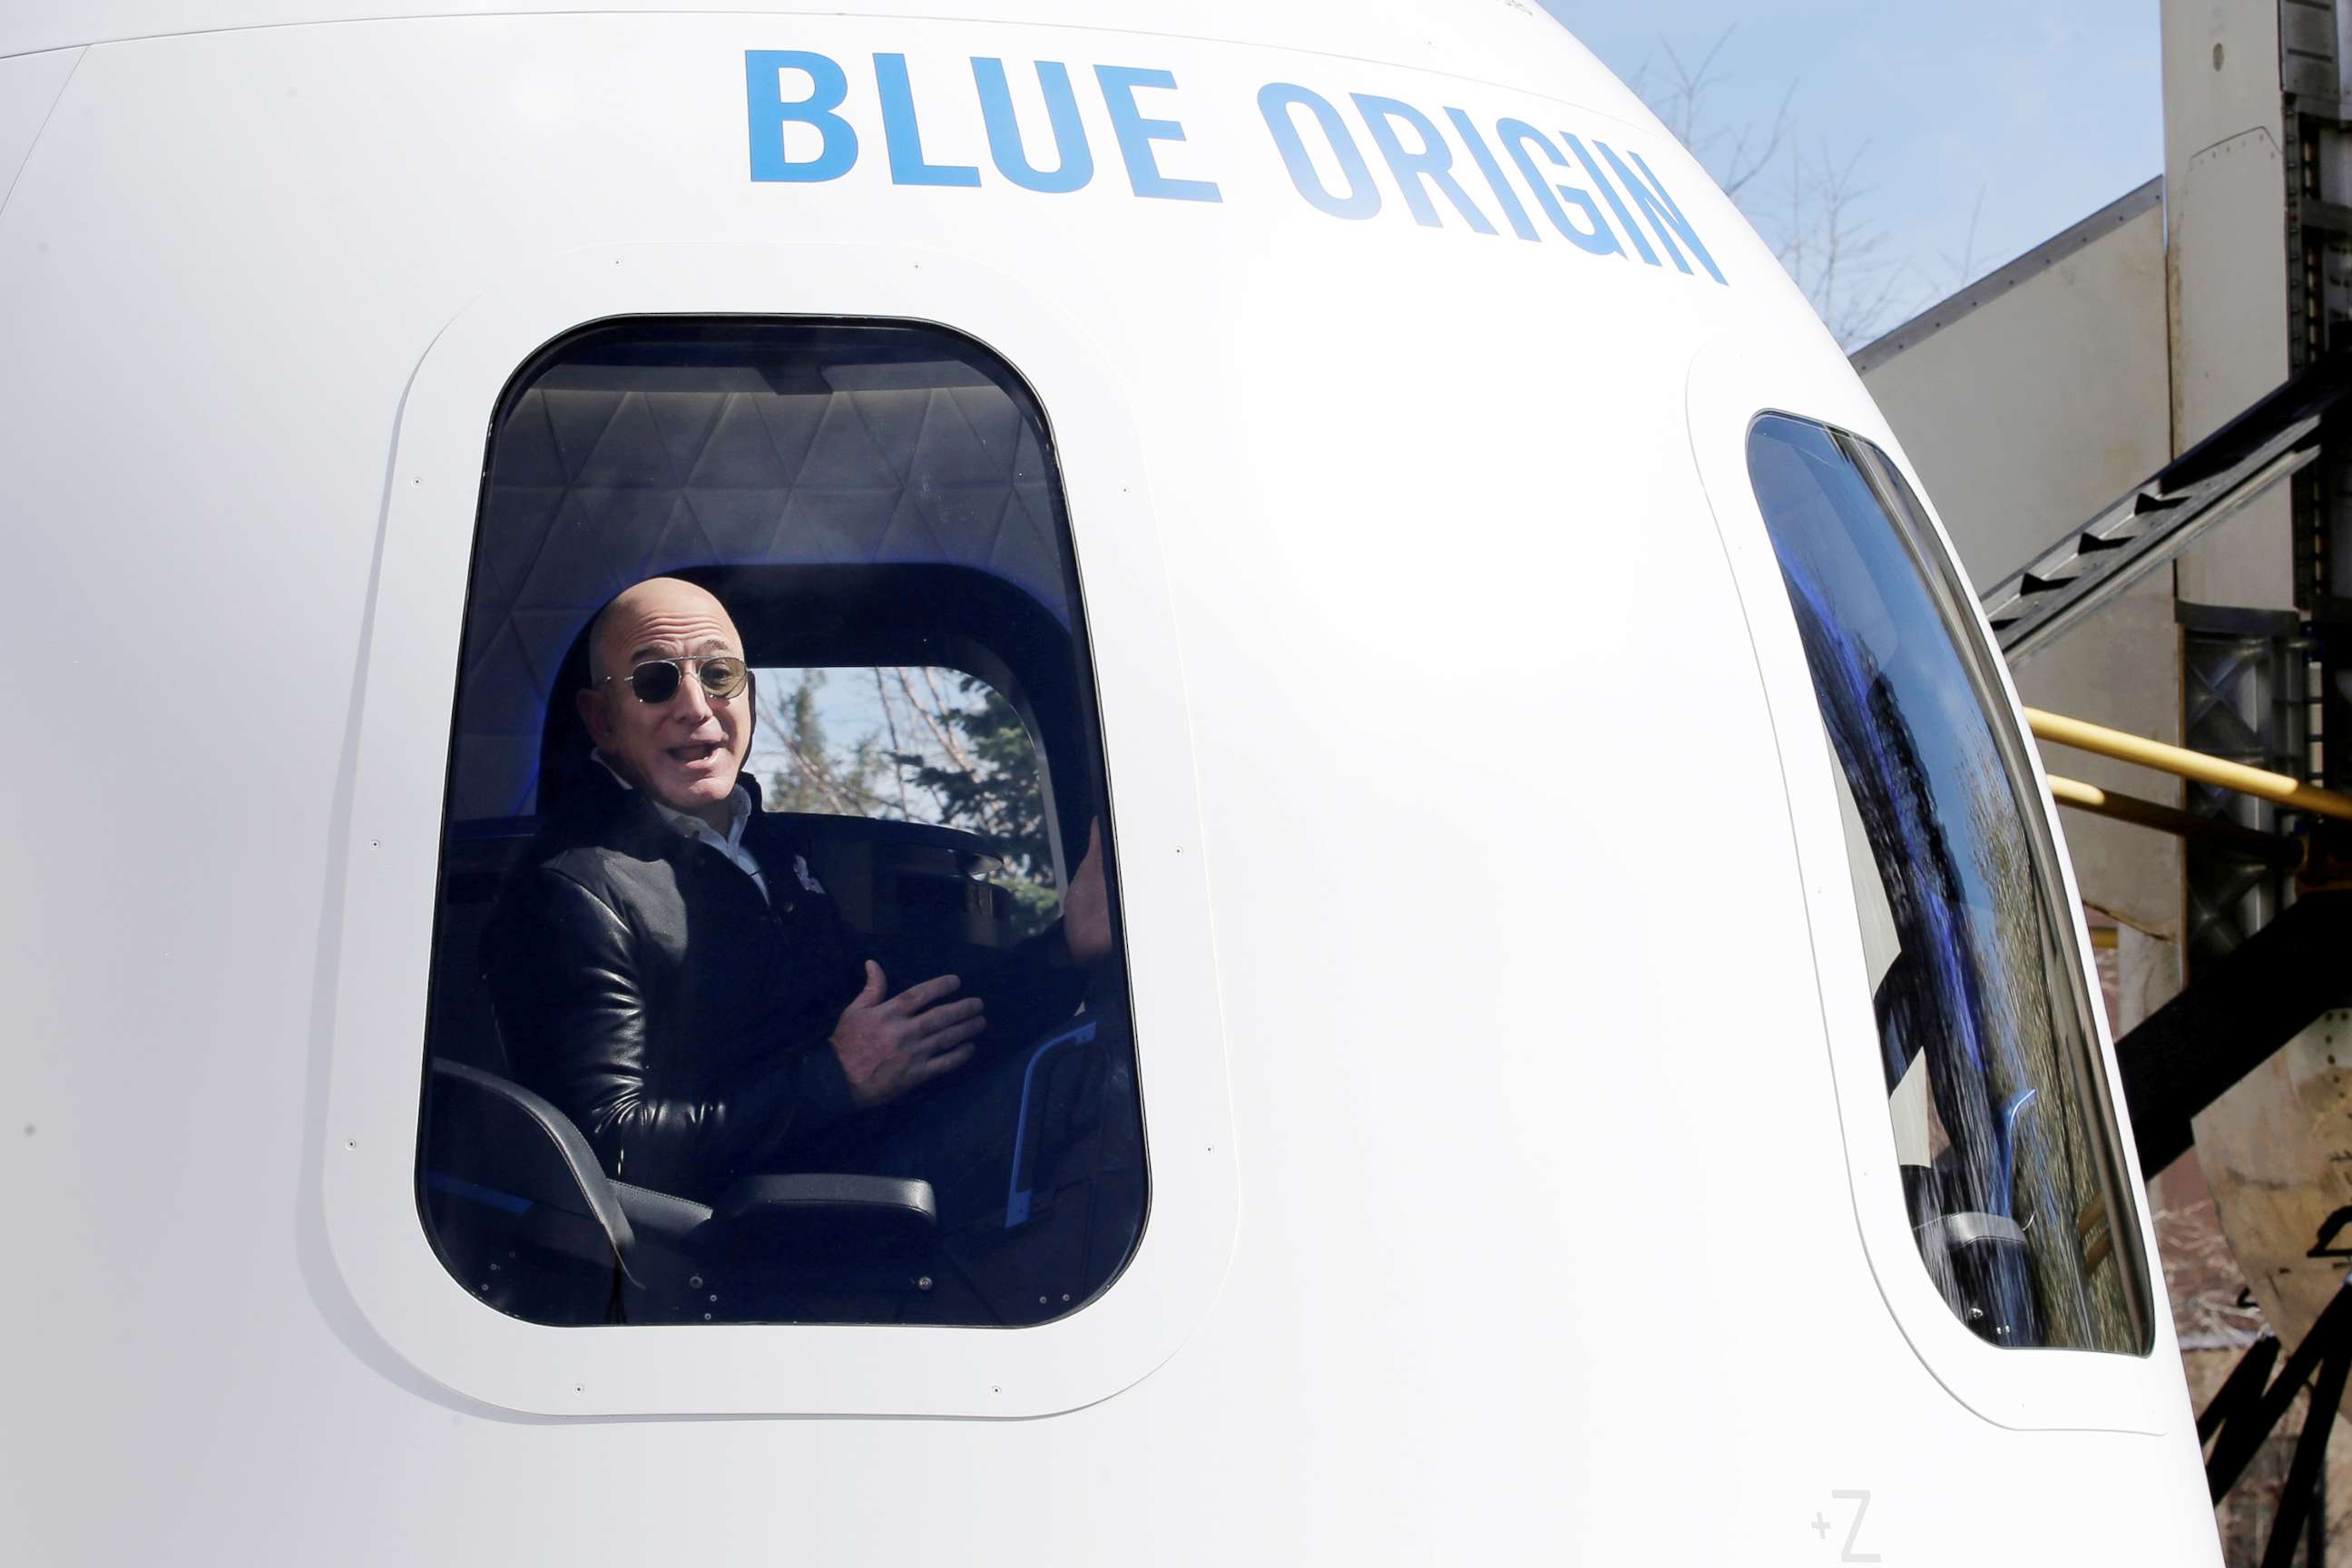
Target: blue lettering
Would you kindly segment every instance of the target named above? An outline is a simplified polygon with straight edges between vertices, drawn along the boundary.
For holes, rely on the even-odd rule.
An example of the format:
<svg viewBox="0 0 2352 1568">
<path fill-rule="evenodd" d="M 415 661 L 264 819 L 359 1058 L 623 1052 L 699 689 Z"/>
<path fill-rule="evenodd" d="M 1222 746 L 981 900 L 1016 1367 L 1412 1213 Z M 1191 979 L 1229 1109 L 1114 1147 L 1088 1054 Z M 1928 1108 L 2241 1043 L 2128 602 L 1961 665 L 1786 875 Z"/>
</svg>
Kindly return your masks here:
<svg viewBox="0 0 2352 1568">
<path fill-rule="evenodd" d="M 1549 221 L 1562 236 L 1588 251 L 1599 255 L 1622 253 L 1622 248 L 1590 194 L 1575 186 L 1549 184 L 1537 167 L 1529 148 L 1539 148 L 1555 166 L 1568 167 L 1568 160 L 1548 136 L 1521 120 L 1507 119 L 1497 123 L 1496 131 Z M 1564 200 L 1580 207 L 1589 223 L 1589 227 L 1573 223 L 1560 203 Z"/>
<path fill-rule="evenodd" d="M 1098 65 L 1096 69 L 1133 191 L 1138 196 L 1222 203 L 1222 193 L 1213 182 L 1171 178 L 1160 173 L 1151 143 L 1158 141 L 1181 142 L 1187 139 L 1180 121 L 1143 118 L 1133 97 L 1137 88 L 1172 89 L 1177 83 L 1167 70 Z"/>
<path fill-rule="evenodd" d="M 875 69 L 893 184 L 903 185 L 977 187 L 982 182 L 976 165 L 929 164 L 923 155 L 905 55 L 892 53 L 874 55 Z"/>
<path fill-rule="evenodd" d="M 1382 202 L 1366 163 L 1335 107 L 1317 93 L 1295 84 L 1278 82 L 1266 85 L 1258 94 L 1258 103 L 1297 191 L 1309 203 L 1328 215 L 1349 219 L 1367 219 L 1379 212 Z M 1344 195 L 1327 190 L 1303 143 L 1292 110 L 1294 106 L 1305 106 L 1316 120 L 1349 185 Z"/>
<path fill-rule="evenodd" d="M 1095 166 L 1076 103 L 1067 66 L 1052 60 L 1035 63 L 1059 161 L 1054 172 L 1040 172 L 1028 160 L 1013 105 L 1003 63 L 999 58 L 980 57 L 971 60 L 992 160 L 1003 175 L 1024 190 L 1060 195 L 1080 189 L 1089 182 Z"/>
<path fill-rule="evenodd" d="M 1682 213 L 1638 152 L 1630 154 L 1642 172 L 1637 178 L 1608 143 L 1596 142 L 1596 145 L 1649 222 L 1658 239 L 1679 269 L 1688 274 L 1692 269 L 1675 242 L 1678 235 L 1709 274 L 1719 285 L 1727 281 Z"/>
<path fill-rule="evenodd" d="M 1458 108 L 1448 107 L 1444 111 L 1496 195 L 1515 234 L 1523 240 L 1537 241 L 1540 237 L 1507 182 L 1504 173 L 1469 117 Z"/>
<path fill-rule="evenodd" d="M 1580 140 L 1574 134 L 1562 132 L 1562 139 L 1589 173 L 1643 260 L 1653 266 L 1662 265 L 1657 257 L 1601 168 Z"/>
<path fill-rule="evenodd" d="M 756 182 L 814 183 L 833 180 L 846 173 L 856 162 L 859 143 L 855 129 L 835 112 L 846 98 L 847 83 L 845 70 L 831 58 L 803 51 L 745 51 L 751 178 Z M 814 126 L 822 135 L 822 150 L 813 161 L 793 162 L 785 155 L 783 127 L 794 122 Z M 783 69 L 805 70 L 813 83 L 810 98 L 787 104 L 782 98 L 781 74 Z"/>
<path fill-rule="evenodd" d="M 1442 226 L 1441 220 L 1422 182 L 1425 180 L 1442 191 L 1477 233 L 1492 236 L 1497 232 L 1451 176 L 1452 153 L 1433 123 L 1417 110 L 1397 100 L 1354 93 L 1353 100 L 1365 119 L 1367 126 L 1391 171 L 1416 222 L 1423 226 Z M 1401 120 L 1412 127 L 1423 141 L 1421 151 L 1409 153 L 1401 143 L 1394 123 Z"/>
</svg>

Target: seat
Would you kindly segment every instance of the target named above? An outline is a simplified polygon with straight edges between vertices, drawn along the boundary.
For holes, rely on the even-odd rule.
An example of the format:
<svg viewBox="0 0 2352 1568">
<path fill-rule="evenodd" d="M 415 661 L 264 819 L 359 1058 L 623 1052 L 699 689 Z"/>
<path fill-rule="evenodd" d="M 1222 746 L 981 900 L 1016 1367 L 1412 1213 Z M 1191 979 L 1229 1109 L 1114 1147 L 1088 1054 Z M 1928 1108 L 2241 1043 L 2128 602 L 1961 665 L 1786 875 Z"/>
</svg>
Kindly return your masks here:
<svg viewBox="0 0 2352 1568">
<path fill-rule="evenodd" d="M 465 1063 L 434 1058 L 419 1168 L 419 1195 L 436 1247 L 453 1275 L 495 1309 L 541 1323 L 847 1321 L 850 1307 L 870 1319 L 873 1300 L 929 1289 L 923 1265 L 933 1246 L 938 1208 L 929 1182 L 910 1178 L 830 1173 L 751 1176 L 736 1183 L 713 1205 L 609 1179 L 577 1126 L 548 1100 L 516 1083 Z"/>
<path fill-rule="evenodd" d="M 622 1312 L 625 1260 L 635 1243 L 635 1231 L 589 1145 L 570 1120 L 543 1098 L 500 1077 L 448 1058 L 436 1058 L 427 1096 L 418 1193 L 438 1250 L 454 1275 L 495 1308 L 535 1321 L 570 1323 L 617 1321 Z"/>
</svg>

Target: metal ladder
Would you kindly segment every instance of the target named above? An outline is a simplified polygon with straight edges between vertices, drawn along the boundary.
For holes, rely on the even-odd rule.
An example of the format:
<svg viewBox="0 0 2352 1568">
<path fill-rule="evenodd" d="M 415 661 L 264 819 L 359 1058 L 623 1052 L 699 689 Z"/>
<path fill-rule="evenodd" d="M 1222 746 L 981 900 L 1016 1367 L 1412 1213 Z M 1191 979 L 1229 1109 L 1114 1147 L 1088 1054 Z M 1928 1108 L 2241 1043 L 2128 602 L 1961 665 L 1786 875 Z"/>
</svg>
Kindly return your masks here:
<svg viewBox="0 0 2352 1568">
<path fill-rule="evenodd" d="M 2223 426 L 1983 594 L 1980 602 L 2005 656 L 2013 661 L 2055 637 L 2149 569 L 2175 555 L 2193 539 L 2319 457 L 2323 425 L 2352 387 L 2352 350 L 2330 354 L 2300 371 Z"/>
</svg>

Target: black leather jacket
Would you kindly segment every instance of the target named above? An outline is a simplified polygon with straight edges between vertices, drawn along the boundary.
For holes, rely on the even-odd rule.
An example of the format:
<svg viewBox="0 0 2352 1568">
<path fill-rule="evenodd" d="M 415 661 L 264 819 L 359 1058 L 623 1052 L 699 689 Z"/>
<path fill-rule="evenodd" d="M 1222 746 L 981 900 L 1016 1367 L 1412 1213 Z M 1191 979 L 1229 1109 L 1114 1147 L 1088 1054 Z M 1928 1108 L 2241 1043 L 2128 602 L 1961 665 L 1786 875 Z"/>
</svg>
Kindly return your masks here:
<svg viewBox="0 0 2352 1568">
<path fill-rule="evenodd" d="M 753 810 L 742 839 L 764 874 L 769 898 L 718 849 L 677 832 L 646 800 L 593 765 L 582 771 L 505 887 L 485 938 L 483 958 L 503 1043 L 516 1076 L 573 1119 L 614 1179 L 708 1201 L 737 1175 L 797 1168 L 792 1152 L 859 1116 L 828 1040 L 841 1012 L 862 986 L 866 956 L 882 958 L 893 994 L 937 971 L 902 973 L 845 924 L 830 898 L 803 887 L 793 862 L 807 852 L 782 819 Z M 957 970 L 991 1005 L 988 1044 L 1074 1009 L 1082 985 L 1056 926 L 1018 948 L 982 958 L 964 949 Z"/>
</svg>

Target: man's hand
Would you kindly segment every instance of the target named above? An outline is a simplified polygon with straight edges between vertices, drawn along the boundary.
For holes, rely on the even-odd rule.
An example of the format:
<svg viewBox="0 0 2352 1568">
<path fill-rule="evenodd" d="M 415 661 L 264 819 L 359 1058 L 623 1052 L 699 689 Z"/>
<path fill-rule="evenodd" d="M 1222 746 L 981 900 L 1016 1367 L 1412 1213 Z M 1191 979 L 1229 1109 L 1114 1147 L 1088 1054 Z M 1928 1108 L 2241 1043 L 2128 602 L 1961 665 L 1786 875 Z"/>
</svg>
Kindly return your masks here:
<svg viewBox="0 0 2352 1568">
<path fill-rule="evenodd" d="M 1091 963 L 1108 955 L 1111 947 L 1108 897 L 1101 860 L 1099 818 L 1091 823 L 1087 848 L 1073 876 L 1063 904 L 1063 927 L 1065 939 L 1072 958 L 1082 964 Z"/>
<path fill-rule="evenodd" d="M 869 1108 L 888 1102 L 919 1085 L 959 1068 L 973 1055 L 973 1042 L 985 1027 L 984 1003 L 979 996 L 946 1002 L 961 985 L 959 976 L 937 976 L 886 1000 L 887 978 L 879 964 L 868 960 L 864 988 L 841 1015 L 830 1041 L 857 1105 Z"/>
</svg>

